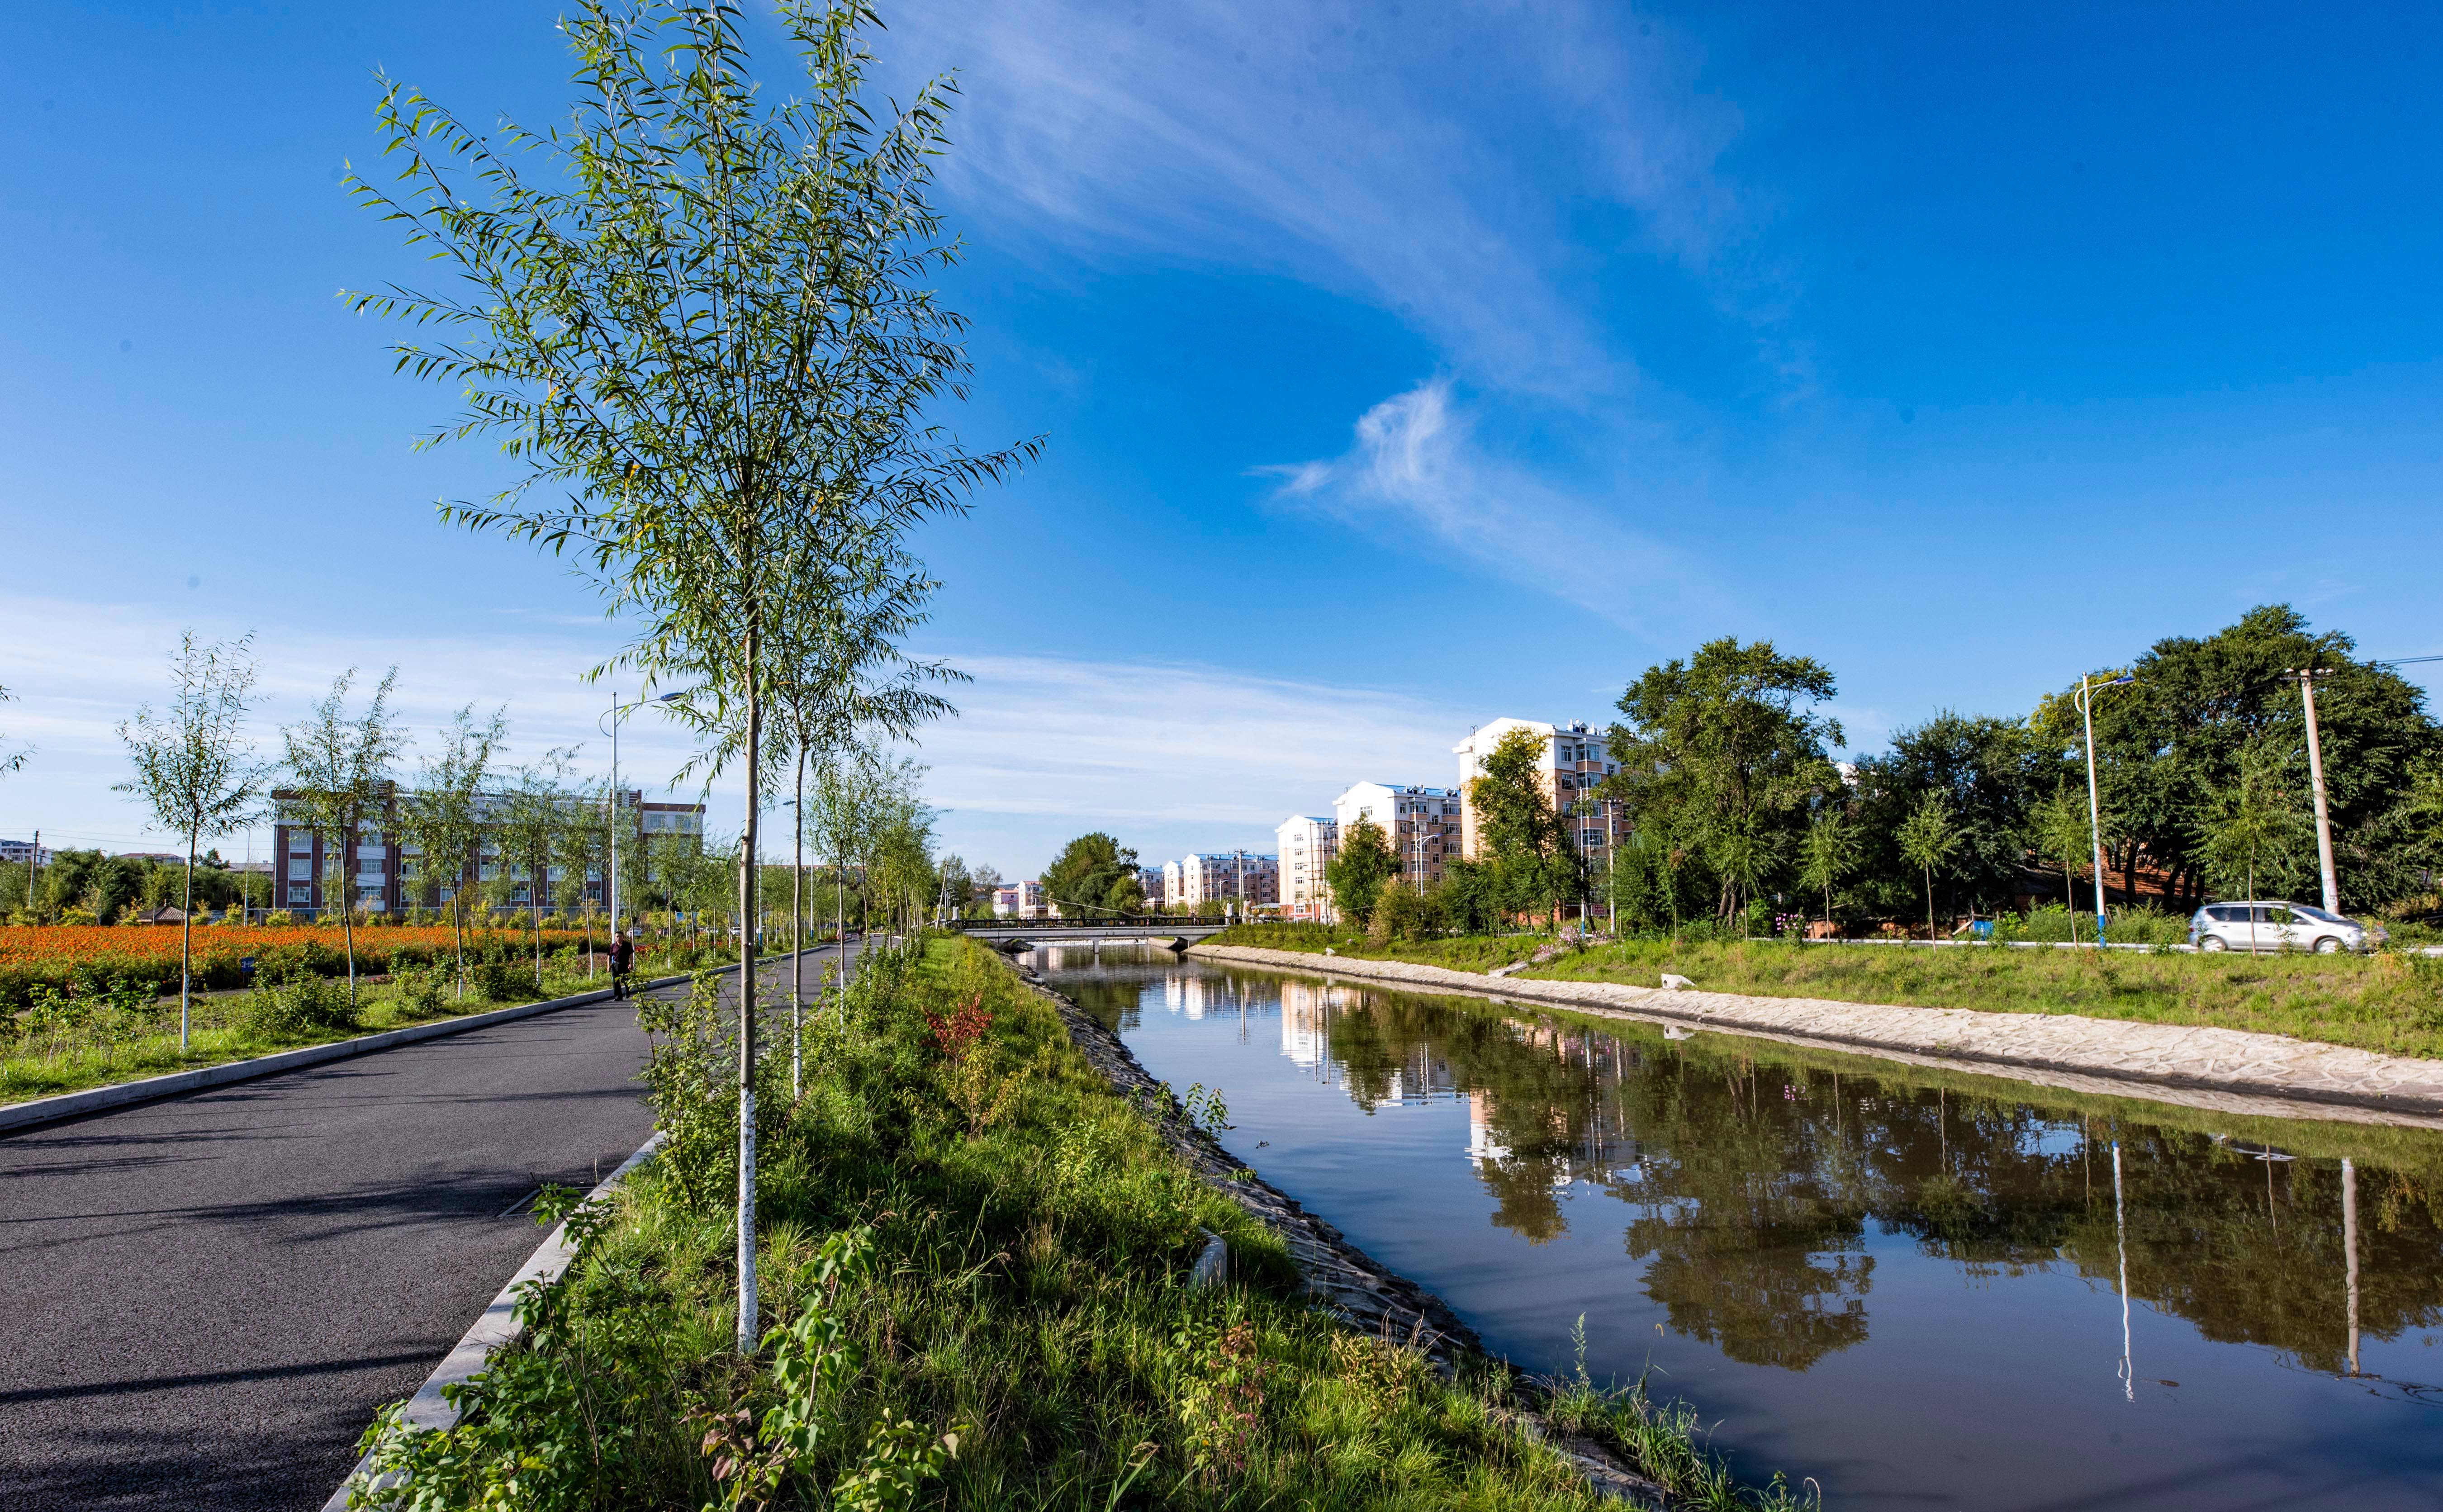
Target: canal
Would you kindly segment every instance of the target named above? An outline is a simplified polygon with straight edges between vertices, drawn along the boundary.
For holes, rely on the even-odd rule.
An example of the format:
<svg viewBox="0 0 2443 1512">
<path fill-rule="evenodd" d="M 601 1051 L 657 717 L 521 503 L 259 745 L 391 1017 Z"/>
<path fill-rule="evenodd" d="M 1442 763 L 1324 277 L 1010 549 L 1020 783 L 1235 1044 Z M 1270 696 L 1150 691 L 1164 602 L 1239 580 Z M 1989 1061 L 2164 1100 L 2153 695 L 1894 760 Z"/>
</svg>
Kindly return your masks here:
<svg viewBox="0 0 2443 1512">
<path fill-rule="evenodd" d="M 2341 1122 L 2270 1120 L 2078 1094 L 1740 1038 L 1180 960 L 1161 949 L 1055 947 L 1032 956 L 1048 980 L 1122 1035 L 1148 1072 L 1182 1090 L 1200 1082 L 1226 1096 L 1230 1150 L 1384 1263 L 1440 1294 L 1494 1349 L 1532 1371 L 1572 1372 L 1582 1317 L 1585 1370 L 1599 1383 L 1635 1380 L 1694 1404 L 1742 1474 L 1813 1477 L 1831 1506 L 2067 1512 L 2068 1508 L 2443 1507 L 2443 1134 Z"/>
</svg>

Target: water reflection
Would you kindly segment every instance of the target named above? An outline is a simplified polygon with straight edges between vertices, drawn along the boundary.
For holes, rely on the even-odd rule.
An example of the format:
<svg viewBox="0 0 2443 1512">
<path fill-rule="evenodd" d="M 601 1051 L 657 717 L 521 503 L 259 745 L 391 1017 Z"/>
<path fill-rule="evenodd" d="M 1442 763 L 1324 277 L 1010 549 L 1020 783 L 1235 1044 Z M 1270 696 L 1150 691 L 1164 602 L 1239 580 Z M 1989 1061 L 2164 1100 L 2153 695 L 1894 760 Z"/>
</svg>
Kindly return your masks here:
<svg viewBox="0 0 2443 1512">
<path fill-rule="evenodd" d="M 1544 1311 L 1620 1308 L 1629 1283 L 1665 1337 L 1693 1341 L 1738 1366 L 1795 1375 L 1855 1353 L 1879 1375 L 1918 1365 L 1883 1356 L 1876 1333 L 1957 1305 L 1961 1287 L 1996 1329 L 2034 1339 L 1995 1355 L 1995 1399 L 2026 1395 L 2028 1363 L 2072 1336 L 2092 1340 L 2086 1389 L 2128 1408 L 2175 1402 L 2201 1370 L 2222 1391 L 2236 1355 L 2195 1356 L 2199 1346 L 2256 1346 L 2279 1371 L 2319 1373 L 2387 1402 L 2435 1405 L 2434 1336 L 2443 1313 L 2443 1143 L 2425 1132 L 2250 1119 L 1930 1072 L 1709 1033 L 1676 1039 L 1658 1026 L 1592 1024 L 1485 1004 L 1142 958 L 1045 951 L 1054 981 L 1129 1038 L 1154 1073 L 1223 1083 L 1243 1127 L 1233 1145 L 1306 1143 L 1258 1167 L 1369 1246 L 1469 1309 L 1517 1318 L 1514 1339 L 1552 1337 Z M 1546 1249 L 1576 1256 L 1609 1235 L 1619 1246 L 1608 1270 L 1556 1259 L 1550 1304 L 1512 1295 Z M 1514 1248 L 1469 1241 L 1451 1220 L 1465 1206 L 1479 1209 Z M 1460 1161 L 1483 1198 L 1460 1204 L 1434 1168 Z M 2434 1440 L 2443 1423 L 2424 1414 L 2419 1466 L 2443 1473 Z M 2393 1379 L 2361 1361 L 2373 1342 L 2392 1349 Z M 2194 1335 L 2173 1339 L 2140 1314 L 2185 1320 Z M 1621 1370 L 1635 1373 L 1634 1336 L 1617 1327 Z M 1390 1112 L 1418 1125 L 1414 1138 L 1374 1127 Z M 1365 1120 L 1330 1122 L 1319 1091 Z M 1235 1056 L 1221 1072 L 1211 1036 L 1219 1029 Z M 1906 1283 L 1896 1296 L 1878 1290 L 1898 1264 Z M 2259 1406 L 2268 1376 L 2246 1375 Z"/>
</svg>

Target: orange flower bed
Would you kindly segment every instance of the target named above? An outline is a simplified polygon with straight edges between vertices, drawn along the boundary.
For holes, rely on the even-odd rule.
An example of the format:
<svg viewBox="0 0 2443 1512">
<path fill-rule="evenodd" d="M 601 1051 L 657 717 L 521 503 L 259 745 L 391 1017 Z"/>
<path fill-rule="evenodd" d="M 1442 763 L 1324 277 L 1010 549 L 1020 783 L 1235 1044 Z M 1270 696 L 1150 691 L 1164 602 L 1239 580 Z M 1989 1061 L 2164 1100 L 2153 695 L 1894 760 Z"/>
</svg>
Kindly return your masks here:
<svg viewBox="0 0 2443 1512">
<path fill-rule="evenodd" d="M 0 926 L 0 1006 L 21 1005 L 36 983 L 63 988 L 79 973 L 152 981 L 157 988 L 174 989 L 179 967 L 181 931 L 175 926 L 119 927 L 64 926 Z M 241 986 L 240 960 L 278 950 L 304 954 L 317 968 L 344 970 L 344 932 L 336 926 L 197 926 L 193 932 L 193 969 L 206 987 Z M 354 931 L 358 971 L 380 973 L 397 966 L 421 965 L 451 955 L 456 941 L 450 927 L 374 925 Z M 522 930 L 470 931 L 467 940 L 471 952 L 479 939 L 490 934 L 530 949 L 531 937 Z M 585 942 L 582 931 L 547 930 L 542 934 L 544 950 Z"/>
</svg>

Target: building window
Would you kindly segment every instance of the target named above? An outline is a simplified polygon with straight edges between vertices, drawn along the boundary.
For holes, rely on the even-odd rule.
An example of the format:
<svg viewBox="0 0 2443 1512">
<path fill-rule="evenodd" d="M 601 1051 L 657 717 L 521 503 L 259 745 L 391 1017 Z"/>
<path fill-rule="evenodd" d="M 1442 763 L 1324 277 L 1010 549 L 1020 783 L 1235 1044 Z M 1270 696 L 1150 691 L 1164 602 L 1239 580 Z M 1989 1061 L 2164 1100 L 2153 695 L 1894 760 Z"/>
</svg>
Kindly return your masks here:
<svg viewBox="0 0 2443 1512">
<path fill-rule="evenodd" d="M 310 906 L 311 896 L 311 889 L 309 885 L 291 884 L 288 889 L 288 902 L 294 906 Z"/>
</svg>

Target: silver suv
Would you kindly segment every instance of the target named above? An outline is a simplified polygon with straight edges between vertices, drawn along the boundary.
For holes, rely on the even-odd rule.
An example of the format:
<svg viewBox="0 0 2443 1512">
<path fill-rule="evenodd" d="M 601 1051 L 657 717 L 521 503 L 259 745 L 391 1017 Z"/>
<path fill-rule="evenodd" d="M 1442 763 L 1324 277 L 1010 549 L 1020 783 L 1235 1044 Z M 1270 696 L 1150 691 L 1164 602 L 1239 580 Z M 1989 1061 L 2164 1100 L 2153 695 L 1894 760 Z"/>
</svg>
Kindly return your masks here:
<svg viewBox="0 0 2443 1512">
<path fill-rule="evenodd" d="M 2307 950 L 2320 953 L 2362 950 L 2388 938 L 2386 932 L 2316 907 L 2284 901 L 2252 901 L 2209 904 L 2199 909 L 2191 921 L 2190 939 L 2202 951 L 2246 950 L 2253 952 Z"/>
</svg>

